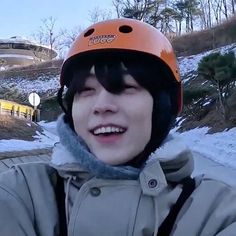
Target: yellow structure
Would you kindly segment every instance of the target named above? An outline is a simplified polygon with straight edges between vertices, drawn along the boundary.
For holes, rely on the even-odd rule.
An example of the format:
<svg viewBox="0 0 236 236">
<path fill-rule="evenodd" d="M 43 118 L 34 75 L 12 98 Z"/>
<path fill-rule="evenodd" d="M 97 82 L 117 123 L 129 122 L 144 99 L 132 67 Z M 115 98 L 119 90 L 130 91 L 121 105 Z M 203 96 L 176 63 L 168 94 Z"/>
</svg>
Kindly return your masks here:
<svg viewBox="0 0 236 236">
<path fill-rule="evenodd" d="M 19 104 L 11 101 L 3 100 L 0 99 L 0 116 L 1 114 L 6 115 L 10 115 L 31 120 L 34 114 L 34 110 L 32 107 L 24 105 Z"/>
</svg>

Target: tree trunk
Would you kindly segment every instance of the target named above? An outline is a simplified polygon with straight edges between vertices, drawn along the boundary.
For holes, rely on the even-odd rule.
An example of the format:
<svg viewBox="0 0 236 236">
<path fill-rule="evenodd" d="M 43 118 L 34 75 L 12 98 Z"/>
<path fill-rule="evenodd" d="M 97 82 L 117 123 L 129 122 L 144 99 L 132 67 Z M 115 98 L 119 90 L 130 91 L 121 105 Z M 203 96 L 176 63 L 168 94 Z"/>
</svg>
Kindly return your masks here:
<svg viewBox="0 0 236 236">
<path fill-rule="evenodd" d="M 232 7 L 232 13 L 234 16 L 235 12 L 235 8 L 234 3 L 235 5 L 235 0 L 233 0 L 231 1 Z"/>
<path fill-rule="evenodd" d="M 224 14 L 226 18 L 227 20 L 228 18 L 228 13 L 227 4 L 226 0 L 223 0 L 224 10 Z"/>
<path fill-rule="evenodd" d="M 224 101 L 222 88 L 221 87 L 218 81 L 217 83 L 218 95 L 219 101 L 219 105 L 221 113 L 224 119 L 225 121 L 226 119 L 226 114 Z"/>
<path fill-rule="evenodd" d="M 180 19 L 179 24 L 179 35 L 181 35 L 182 27 L 182 21 Z"/>
<path fill-rule="evenodd" d="M 211 24 L 212 26 L 211 21 L 211 13 L 210 0 L 208 0 L 208 28 L 211 28 Z"/>
<path fill-rule="evenodd" d="M 212 28 L 212 49 L 215 49 L 216 48 L 215 41 L 215 30 L 216 29 Z"/>
<path fill-rule="evenodd" d="M 193 25 L 193 15 L 191 13 L 191 31 L 192 33 L 194 28 Z"/>
</svg>

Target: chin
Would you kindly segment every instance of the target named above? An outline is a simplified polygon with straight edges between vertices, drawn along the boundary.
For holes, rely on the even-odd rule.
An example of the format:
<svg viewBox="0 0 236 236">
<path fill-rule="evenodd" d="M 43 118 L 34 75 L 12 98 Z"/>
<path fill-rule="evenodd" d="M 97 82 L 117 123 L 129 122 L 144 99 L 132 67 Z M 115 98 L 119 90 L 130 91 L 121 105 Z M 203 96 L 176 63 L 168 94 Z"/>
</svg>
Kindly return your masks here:
<svg viewBox="0 0 236 236">
<path fill-rule="evenodd" d="M 107 155 L 96 155 L 97 159 L 98 159 L 103 162 L 109 165 L 120 165 L 126 162 L 126 161 L 119 158 L 120 157 L 115 157 L 113 153 L 113 155 L 111 154 Z M 112 155 L 112 160 L 111 158 Z"/>
</svg>

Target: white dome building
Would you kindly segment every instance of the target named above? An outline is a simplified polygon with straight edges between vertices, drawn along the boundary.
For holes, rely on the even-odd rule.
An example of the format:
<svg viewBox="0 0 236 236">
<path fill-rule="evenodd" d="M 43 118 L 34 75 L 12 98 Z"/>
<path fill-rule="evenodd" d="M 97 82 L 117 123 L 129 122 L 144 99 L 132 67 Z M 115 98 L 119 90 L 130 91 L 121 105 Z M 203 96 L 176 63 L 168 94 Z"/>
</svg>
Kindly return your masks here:
<svg viewBox="0 0 236 236">
<path fill-rule="evenodd" d="M 0 67 L 6 67 L 4 68 L 19 66 L 25 66 L 53 59 L 57 56 L 57 54 L 55 50 L 51 50 L 49 47 L 35 43 L 17 36 L 6 39 L 0 39 Z"/>
</svg>

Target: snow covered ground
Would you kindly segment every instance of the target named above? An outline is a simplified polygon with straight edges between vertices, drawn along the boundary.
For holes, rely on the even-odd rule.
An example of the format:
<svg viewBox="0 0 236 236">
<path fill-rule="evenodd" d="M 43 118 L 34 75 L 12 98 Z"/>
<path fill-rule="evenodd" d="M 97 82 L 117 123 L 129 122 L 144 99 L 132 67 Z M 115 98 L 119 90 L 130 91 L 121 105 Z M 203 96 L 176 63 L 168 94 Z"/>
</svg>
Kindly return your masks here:
<svg viewBox="0 0 236 236">
<path fill-rule="evenodd" d="M 180 133 L 173 131 L 172 132 L 173 135 L 181 138 L 188 146 L 194 153 L 198 153 L 207 158 L 226 166 L 236 169 L 236 128 L 231 129 L 228 131 L 221 132 L 213 134 L 207 134 L 208 128 L 204 127 L 205 128 L 196 128 L 186 132 Z"/>
<path fill-rule="evenodd" d="M 42 121 L 40 124 L 43 128 L 44 129 L 43 134 L 39 133 L 38 132 L 36 136 L 34 136 L 35 140 L 34 141 L 14 140 L 16 139 L 6 140 L 0 140 L 0 152 L 19 151 L 29 150 L 36 149 L 53 147 L 55 143 L 59 141 L 59 139 L 54 130 L 55 130 L 55 122 L 46 123 Z"/>
<path fill-rule="evenodd" d="M 208 127 L 198 128 L 182 133 L 178 133 L 173 130 L 172 133 L 173 136 L 181 138 L 187 145 L 191 150 L 193 154 L 195 167 L 193 173 L 193 177 L 201 174 L 205 174 L 210 177 L 223 181 L 231 185 L 236 186 L 236 128 L 226 131 L 213 134 L 207 134 Z"/>
</svg>

